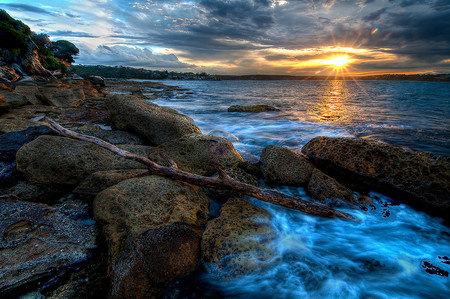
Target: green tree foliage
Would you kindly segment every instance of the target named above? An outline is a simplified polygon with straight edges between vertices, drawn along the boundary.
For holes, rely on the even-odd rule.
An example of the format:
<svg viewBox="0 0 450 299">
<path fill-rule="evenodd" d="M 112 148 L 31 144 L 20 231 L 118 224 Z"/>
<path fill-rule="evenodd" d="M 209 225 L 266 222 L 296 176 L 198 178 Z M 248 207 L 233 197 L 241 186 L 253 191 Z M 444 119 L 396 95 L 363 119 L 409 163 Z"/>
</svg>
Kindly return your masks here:
<svg viewBox="0 0 450 299">
<path fill-rule="evenodd" d="M 73 56 L 78 55 L 79 53 L 79 49 L 72 43 L 68 41 L 64 40 L 57 40 L 59 41 L 52 42 L 52 45 L 50 49 L 56 58 L 62 59 L 70 63 L 74 62 Z"/>
<path fill-rule="evenodd" d="M 28 46 L 26 41 L 26 37 L 30 35 L 31 31 L 29 27 L 20 21 L 14 19 L 4 10 L 0 10 L 0 48 L 8 50 L 15 56 L 26 53 Z"/>
</svg>

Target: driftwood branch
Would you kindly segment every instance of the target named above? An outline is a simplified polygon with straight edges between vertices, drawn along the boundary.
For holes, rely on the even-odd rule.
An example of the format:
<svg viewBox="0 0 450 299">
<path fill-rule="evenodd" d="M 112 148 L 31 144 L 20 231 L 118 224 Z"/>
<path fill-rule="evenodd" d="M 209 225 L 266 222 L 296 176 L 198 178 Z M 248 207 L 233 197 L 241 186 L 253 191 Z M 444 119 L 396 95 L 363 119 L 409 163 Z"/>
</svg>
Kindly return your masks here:
<svg viewBox="0 0 450 299">
<path fill-rule="evenodd" d="M 146 158 L 121 149 L 109 143 L 98 138 L 77 133 L 64 128 L 54 121 L 49 119 L 50 126 L 57 132 L 65 136 L 89 142 L 104 148 L 122 157 L 139 162 L 146 166 L 149 170 L 149 174 L 161 176 L 189 183 L 194 185 L 219 189 L 225 189 L 237 191 L 266 202 L 297 210 L 314 215 L 329 218 L 342 218 L 357 221 L 355 218 L 348 214 L 318 203 L 307 201 L 289 196 L 274 190 L 265 190 L 236 180 L 227 175 L 223 170 L 219 170 L 219 177 L 207 177 L 183 171 L 175 167 L 164 167 Z"/>
</svg>

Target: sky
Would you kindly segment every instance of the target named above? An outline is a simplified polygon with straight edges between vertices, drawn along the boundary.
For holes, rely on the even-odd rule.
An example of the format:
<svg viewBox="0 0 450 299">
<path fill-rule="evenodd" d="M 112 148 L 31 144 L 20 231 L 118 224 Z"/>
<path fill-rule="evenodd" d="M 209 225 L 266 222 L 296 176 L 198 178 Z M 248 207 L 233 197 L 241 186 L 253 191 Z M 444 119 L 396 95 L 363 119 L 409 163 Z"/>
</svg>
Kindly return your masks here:
<svg viewBox="0 0 450 299">
<path fill-rule="evenodd" d="M 5 10 L 13 17 L 21 20 L 35 32 L 48 34 L 52 40 L 66 39 L 77 45 L 81 51 L 75 63 L 83 64 L 121 65 L 163 70 L 206 72 L 212 74 L 239 74 L 329 75 L 335 73 L 353 75 L 396 73 L 450 73 L 450 0 L 194 0 L 175 1 L 166 0 L 0 0 L 0 8 Z"/>
</svg>

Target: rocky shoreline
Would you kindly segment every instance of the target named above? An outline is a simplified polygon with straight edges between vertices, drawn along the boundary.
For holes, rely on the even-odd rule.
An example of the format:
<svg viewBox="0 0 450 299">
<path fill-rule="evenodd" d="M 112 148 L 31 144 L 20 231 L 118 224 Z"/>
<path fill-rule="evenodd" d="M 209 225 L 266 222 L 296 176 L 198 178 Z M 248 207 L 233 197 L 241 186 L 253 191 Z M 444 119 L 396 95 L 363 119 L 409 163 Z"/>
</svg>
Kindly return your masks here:
<svg viewBox="0 0 450 299">
<path fill-rule="evenodd" d="M 215 176 L 217 167 L 224 169 L 232 178 L 255 185 L 262 181 L 272 186 L 304 186 L 310 197 L 319 202 L 336 207 L 366 208 L 371 202 L 368 191 L 374 189 L 390 195 L 395 199 L 449 219 L 450 158 L 419 152 L 412 152 L 390 145 L 365 139 L 317 137 L 304 146 L 300 155 L 284 147 L 272 145 L 265 148 L 259 163 L 253 164 L 244 160 L 227 138 L 204 135 L 191 119 L 175 110 L 152 104 L 151 100 L 167 93 L 177 93 L 188 96 L 189 92 L 178 88 L 150 82 L 110 80 L 105 82 L 101 78 L 79 79 L 55 78 L 49 81 L 37 82 L 30 79 L 3 86 L 0 95 L 0 204 L 2 241 L 0 248 L 0 296 L 14 296 L 37 291 L 48 298 L 159 297 L 171 292 L 200 267 L 222 279 L 270 267 L 275 254 L 269 245 L 276 237 L 267 212 L 250 204 L 237 192 L 208 189 L 148 174 L 141 164 L 122 158 L 92 144 L 59 136 L 50 129 L 46 121 L 50 118 L 73 130 L 102 139 L 165 166 L 172 160 L 183 170 L 200 175 Z"/>
</svg>

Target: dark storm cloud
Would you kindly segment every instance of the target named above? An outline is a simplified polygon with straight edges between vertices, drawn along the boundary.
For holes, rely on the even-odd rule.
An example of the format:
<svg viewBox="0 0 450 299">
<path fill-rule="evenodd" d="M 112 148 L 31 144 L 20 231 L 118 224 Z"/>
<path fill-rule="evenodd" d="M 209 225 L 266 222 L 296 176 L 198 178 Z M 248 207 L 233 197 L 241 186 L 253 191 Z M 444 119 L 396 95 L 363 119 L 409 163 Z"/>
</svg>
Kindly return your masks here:
<svg viewBox="0 0 450 299">
<path fill-rule="evenodd" d="M 48 32 L 47 34 L 51 36 L 60 36 L 75 37 L 95 38 L 99 37 L 85 32 L 67 31 L 63 31 L 59 30 L 57 31 Z"/>
<path fill-rule="evenodd" d="M 9 4 L 0 4 L 0 6 L 5 7 L 8 9 L 19 11 L 30 12 L 49 15 L 54 15 L 53 13 L 49 11 L 32 5 L 24 4 L 19 4 L 11 3 Z"/>
<path fill-rule="evenodd" d="M 385 13 L 388 9 L 388 7 L 386 7 L 381 9 L 380 9 L 373 12 L 368 15 L 363 17 L 362 20 L 365 21 L 369 22 L 370 21 L 374 21 L 379 19 L 381 15 Z"/>
</svg>

